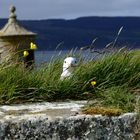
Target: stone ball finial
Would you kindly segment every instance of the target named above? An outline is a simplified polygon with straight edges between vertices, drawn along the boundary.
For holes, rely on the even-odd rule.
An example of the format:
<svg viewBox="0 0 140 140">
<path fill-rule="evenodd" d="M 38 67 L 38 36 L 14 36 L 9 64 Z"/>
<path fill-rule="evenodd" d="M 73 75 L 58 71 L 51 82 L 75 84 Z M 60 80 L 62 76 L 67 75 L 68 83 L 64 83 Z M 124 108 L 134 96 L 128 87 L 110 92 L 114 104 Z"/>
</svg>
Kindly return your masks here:
<svg viewBox="0 0 140 140">
<path fill-rule="evenodd" d="M 10 9 L 9 22 L 12 23 L 10 22 L 15 22 L 16 21 L 16 17 L 17 17 L 15 13 L 16 9 L 16 7 L 12 5 L 11 4 Z"/>
<path fill-rule="evenodd" d="M 14 13 L 16 11 L 16 7 L 13 5 L 11 5 L 10 8 L 10 13 Z"/>
</svg>

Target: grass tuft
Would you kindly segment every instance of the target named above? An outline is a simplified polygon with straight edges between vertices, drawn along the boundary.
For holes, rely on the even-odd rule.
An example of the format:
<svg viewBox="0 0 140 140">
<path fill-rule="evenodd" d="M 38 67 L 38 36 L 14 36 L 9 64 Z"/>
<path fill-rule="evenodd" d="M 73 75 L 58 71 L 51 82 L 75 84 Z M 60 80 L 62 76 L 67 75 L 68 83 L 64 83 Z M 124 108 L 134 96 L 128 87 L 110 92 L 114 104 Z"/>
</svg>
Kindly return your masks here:
<svg viewBox="0 0 140 140">
<path fill-rule="evenodd" d="M 127 52 L 123 52 L 119 51 L 110 55 L 106 55 L 100 59 L 86 62 L 81 59 L 80 63 L 72 78 L 60 80 L 60 76 L 62 72 L 62 65 L 63 61 L 61 58 L 53 60 L 46 66 L 42 66 L 41 68 L 32 70 L 23 68 L 25 67 L 21 64 L 12 64 L 14 65 L 6 64 L 0 64 L 0 104 L 22 103 L 25 102 L 47 101 L 51 101 L 71 99 L 75 100 L 82 99 L 98 100 L 103 106 L 108 107 L 112 107 L 116 108 L 121 109 L 125 112 L 135 111 L 136 107 L 136 95 L 139 96 L 140 86 L 140 51 Z M 97 83 L 94 85 L 90 83 Z"/>
</svg>

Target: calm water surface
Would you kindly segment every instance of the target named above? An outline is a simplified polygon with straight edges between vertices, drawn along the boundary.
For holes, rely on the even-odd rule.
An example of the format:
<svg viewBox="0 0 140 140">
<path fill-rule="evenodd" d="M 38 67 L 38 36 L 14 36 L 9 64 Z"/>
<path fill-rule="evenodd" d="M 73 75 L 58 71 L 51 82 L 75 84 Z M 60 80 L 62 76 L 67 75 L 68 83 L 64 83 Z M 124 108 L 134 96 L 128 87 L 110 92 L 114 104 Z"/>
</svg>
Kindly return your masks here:
<svg viewBox="0 0 140 140">
<path fill-rule="evenodd" d="M 79 56 L 80 56 L 85 60 L 91 60 L 96 58 L 100 55 L 96 53 L 90 53 L 89 51 L 79 52 L 81 51 L 76 51 L 72 52 L 68 50 L 66 51 L 35 51 L 35 59 L 36 65 L 44 64 L 45 63 L 51 62 L 51 60 L 58 59 L 60 56 L 60 58 L 65 57 L 63 58 L 67 57 L 67 55 L 71 56 L 74 55 L 78 57 Z"/>
</svg>

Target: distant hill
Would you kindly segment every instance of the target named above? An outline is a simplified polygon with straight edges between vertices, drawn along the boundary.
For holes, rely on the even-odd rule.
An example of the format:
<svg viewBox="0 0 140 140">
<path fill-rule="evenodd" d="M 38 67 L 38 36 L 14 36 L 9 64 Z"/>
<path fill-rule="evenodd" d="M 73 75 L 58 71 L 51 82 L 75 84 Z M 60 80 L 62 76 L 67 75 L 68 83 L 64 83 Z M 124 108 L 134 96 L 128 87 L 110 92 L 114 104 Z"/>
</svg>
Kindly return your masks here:
<svg viewBox="0 0 140 140">
<path fill-rule="evenodd" d="M 91 43 L 94 38 L 98 37 L 98 39 L 95 44 L 99 49 L 104 47 L 105 45 L 114 40 L 120 27 L 122 26 L 124 27 L 121 34 L 120 35 L 117 43 L 121 46 L 126 45 L 129 47 L 134 48 L 140 48 L 140 17 L 83 17 L 79 18 L 70 20 L 59 19 L 43 20 L 28 20 L 20 21 L 21 24 L 26 28 L 37 33 L 38 33 L 37 41 L 36 41 L 38 45 L 40 50 L 51 50 L 55 49 L 57 45 L 61 42 L 65 42 L 64 43 L 61 49 L 69 49 L 77 47 L 79 48 L 85 45 L 87 45 Z M 4 26 L 7 21 L 7 19 L 0 19 L 0 29 Z"/>
</svg>

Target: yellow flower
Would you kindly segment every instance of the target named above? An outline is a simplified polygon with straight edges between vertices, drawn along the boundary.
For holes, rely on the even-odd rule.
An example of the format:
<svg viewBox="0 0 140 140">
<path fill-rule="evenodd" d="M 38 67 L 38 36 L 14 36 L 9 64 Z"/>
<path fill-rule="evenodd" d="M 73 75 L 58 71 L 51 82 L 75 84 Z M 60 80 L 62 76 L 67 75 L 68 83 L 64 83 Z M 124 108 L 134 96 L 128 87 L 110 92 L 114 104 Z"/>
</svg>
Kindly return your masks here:
<svg viewBox="0 0 140 140">
<path fill-rule="evenodd" d="M 37 45 L 31 42 L 30 45 L 30 49 L 32 50 L 36 50 L 37 49 Z"/>
<path fill-rule="evenodd" d="M 24 57 L 26 57 L 30 54 L 29 53 L 28 51 L 24 51 L 23 54 Z"/>
<path fill-rule="evenodd" d="M 94 86 L 96 85 L 96 81 L 91 81 L 91 85 Z"/>
</svg>

